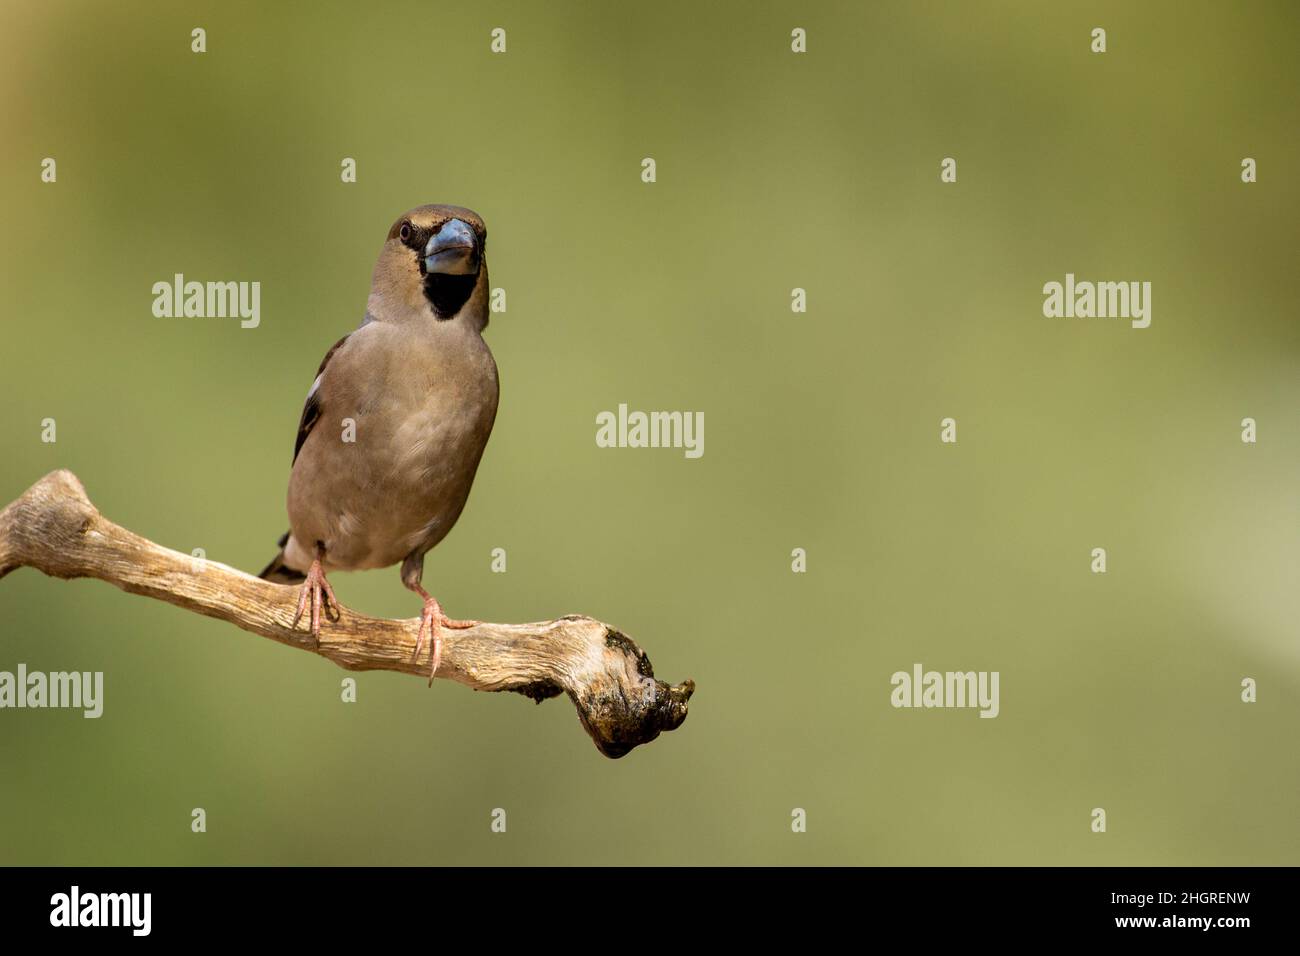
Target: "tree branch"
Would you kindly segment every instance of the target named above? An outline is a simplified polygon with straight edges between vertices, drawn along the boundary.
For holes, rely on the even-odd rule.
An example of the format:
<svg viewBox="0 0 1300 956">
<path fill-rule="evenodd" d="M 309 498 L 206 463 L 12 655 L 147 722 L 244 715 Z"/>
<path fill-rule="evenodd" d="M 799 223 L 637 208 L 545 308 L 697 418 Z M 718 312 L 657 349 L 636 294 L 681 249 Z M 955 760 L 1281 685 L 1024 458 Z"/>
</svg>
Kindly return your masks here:
<svg viewBox="0 0 1300 956">
<path fill-rule="evenodd" d="M 231 623 L 240 628 L 322 656 L 349 670 L 390 670 L 424 677 L 430 667 L 428 641 L 419 661 L 414 657 L 419 618 L 396 620 L 368 618 L 341 607 L 338 620 L 325 620 L 318 647 L 308 632 L 291 628 L 298 588 L 269 583 L 222 564 L 185 555 L 156 544 L 101 517 L 74 473 L 61 470 L 49 473 L 0 513 L 0 577 L 23 565 L 60 578 L 94 577 L 139 594 Z M 655 678 L 648 657 L 634 642 L 610 626 L 585 616 L 571 615 L 553 621 L 529 624 L 482 623 L 466 630 L 443 630 L 443 654 L 437 675 L 483 691 L 515 691 L 538 701 L 568 692 L 583 725 L 603 754 L 614 759 L 684 722 L 694 682 L 671 686 Z"/>
</svg>

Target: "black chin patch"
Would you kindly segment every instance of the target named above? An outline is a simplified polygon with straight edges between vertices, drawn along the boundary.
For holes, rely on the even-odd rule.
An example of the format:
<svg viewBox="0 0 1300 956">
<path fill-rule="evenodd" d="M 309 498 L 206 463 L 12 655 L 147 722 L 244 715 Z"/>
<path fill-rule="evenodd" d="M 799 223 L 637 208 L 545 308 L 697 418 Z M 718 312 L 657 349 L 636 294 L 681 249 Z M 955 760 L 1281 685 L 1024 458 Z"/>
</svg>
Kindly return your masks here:
<svg viewBox="0 0 1300 956">
<path fill-rule="evenodd" d="M 425 298 L 431 303 L 436 319 L 445 320 L 455 317 L 473 292 L 478 278 L 477 274 L 463 275 L 426 274 L 423 282 Z"/>
</svg>

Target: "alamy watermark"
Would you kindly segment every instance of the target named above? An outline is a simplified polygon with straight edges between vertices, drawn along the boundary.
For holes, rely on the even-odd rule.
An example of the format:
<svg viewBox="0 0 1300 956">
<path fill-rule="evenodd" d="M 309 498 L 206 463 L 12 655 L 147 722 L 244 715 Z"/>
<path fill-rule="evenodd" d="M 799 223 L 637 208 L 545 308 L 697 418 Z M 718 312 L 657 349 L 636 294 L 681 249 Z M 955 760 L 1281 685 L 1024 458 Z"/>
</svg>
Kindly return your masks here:
<svg viewBox="0 0 1300 956">
<path fill-rule="evenodd" d="M 1067 273 L 1064 283 L 1052 281 L 1043 285 L 1043 315 L 1047 317 L 1086 318 L 1130 318 L 1132 328 L 1146 329 L 1151 323 L 1151 282 L 1076 281 L 1074 273 Z"/>
<path fill-rule="evenodd" d="M 148 936 L 151 931 L 151 893 L 83 893 L 77 885 L 73 885 L 68 893 L 56 893 L 51 898 L 50 925 L 54 927 L 130 927 L 134 936 Z"/>
<path fill-rule="evenodd" d="M 629 411 L 626 403 L 618 405 L 618 412 L 602 411 L 596 415 L 597 432 L 595 438 L 597 446 L 601 448 L 682 448 L 687 459 L 698 459 L 704 454 L 704 413 L 683 411 Z"/>
<path fill-rule="evenodd" d="M 152 284 L 154 299 L 152 308 L 153 316 L 161 318 L 197 317 L 202 318 L 240 318 L 241 328 L 256 328 L 260 323 L 260 281 L 212 281 L 206 282 L 186 281 L 183 274 L 177 273 L 171 282 L 161 281 Z"/>
<path fill-rule="evenodd" d="M 25 663 L 18 663 L 16 672 L 0 671 L 0 708 L 57 708 L 82 709 L 86 719 L 99 718 L 103 712 L 103 672 L 52 672 L 28 671 Z"/>
<path fill-rule="evenodd" d="M 997 718 L 1000 709 L 999 698 L 1000 672 L 973 671 L 953 672 L 924 671 L 920 662 L 914 664 L 911 672 L 898 671 L 891 676 L 891 705 L 896 708 L 978 708 L 980 718 Z"/>
</svg>

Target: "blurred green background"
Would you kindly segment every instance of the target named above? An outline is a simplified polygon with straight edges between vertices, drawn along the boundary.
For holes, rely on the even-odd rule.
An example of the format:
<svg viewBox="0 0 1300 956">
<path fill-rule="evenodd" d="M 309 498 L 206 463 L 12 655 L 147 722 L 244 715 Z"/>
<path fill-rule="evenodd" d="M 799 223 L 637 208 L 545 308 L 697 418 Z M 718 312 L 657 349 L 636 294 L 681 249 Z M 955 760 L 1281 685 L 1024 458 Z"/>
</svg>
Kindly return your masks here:
<svg viewBox="0 0 1300 956">
<path fill-rule="evenodd" d="M 161 543 L 256 572 L 275 552 L 297 419 L 320 356 L 362 317 L 373 261 L 394 217 L 421 202 L 463 203 L 487 219 L 492 282 L 509 296 L 486 334 L 502 372 L 501 412 L 464 517 L 426 562 L 425 581 L 453 616 L 525 622 L 581 611 L 619 626 L 646 647 L 661 678 L 699 682 L 686 725 L 615 763 L 596 753 L 566 699 L 542 704 L 384 673 L 359 674 L 359 702 L 340 702 L 341 671 L 328 662 L 95 581 L 60 582 L 23 569 L 0 581 L 0 669 L 104 670 L 105 716 L 94 722 L 73 711 L 0 711 L 0 862 L 32 864 L 437 863 L 1300 864 L 1299 651 L 1300 324 L 1296 314 L 1300 138 L 1295 4 L 682 3 L 355 5 L 6 3 L 0 13 L 3 502 L 55 467 L 73 468 L 106 516 Z M 919 661 L 928 668 L 1001 671 L 1001 715 L 891 709 L 889 676 Z M 150 286 L 174 275 L 262 282 L 261 327 L 244 331 L 234 319 L 154 319 Z M 595 413 L 618 406 L 704 411 L 706 454 L 596 448 Z M 1153 324 L 1043 318 L 1041 287 L 1064 277 L 1153 282 Z M 341 601 L 374 616 L 418 613 L 394 569 L 333 577 Z M 1089 573 L 1091 548 L 1108 548 L 1109 573 Z M 938 442 L 944 416 L 959 421 L 957 446 Z M 1242 677 L 1259 681 L 1259 703 L 1239 702 Z M 808 314 L 790 313 L 791 288 L 808 289 Z M 508 53 L 489 53 L 489 30 L 506 28 Z M 1108 29 L 1108 53 L 1089 52 L 1092 27 Z M 1244 416 L 1259 421 L 1258 445 L 1239 441 Z M 808 54 L 789 52 L 793 27 L 808 30 Z M 1259 183 L 1239 181 L 1244 156 L 1258 159 Z M 342 158 L 357 158 L 359 182 L 340 183 Z M 958 159 L 958 183 L 938 181 L 945 156 Z M 190 833 L 191 808 L 207 810 L 208 833 Z M 792 548 L 808 549 L 808 573 L 791 573 Z M 190 53 L 194 26 L 207 29 L 208 53 Z M 508 573 L 490 573 L 494 547 L 508 550 Z M 793 807 L 807 809 L 807 834 L 790 832 Z M 1108 833 L 1089 832 L 1096 806 L 1108 810 Z M 507 809 L 508 833 L 489 831 L 494 807 Z M 39 181 L 45 156 L 57 159 L 58 183 Z M 40 442 L 43 418 L 57 419 L 57 444 Z M 658 182 L 640 182 L 645 156 L 657 159 Z"/>
</svg>

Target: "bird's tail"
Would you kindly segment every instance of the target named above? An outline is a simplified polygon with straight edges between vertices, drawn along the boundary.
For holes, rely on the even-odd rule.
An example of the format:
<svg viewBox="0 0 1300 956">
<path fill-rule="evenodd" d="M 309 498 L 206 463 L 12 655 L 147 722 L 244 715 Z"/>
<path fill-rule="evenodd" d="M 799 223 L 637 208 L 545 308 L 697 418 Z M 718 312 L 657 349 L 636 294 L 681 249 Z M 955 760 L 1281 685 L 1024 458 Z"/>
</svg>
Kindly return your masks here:
<svg viewBox="0 0 1300 956">
<path fill-rule="evenodd" d="M 303 573 L 288 567 L 284 563 L 284 549 L 289 537 L 289 532 L 285 532 L 278 542 L 280 550 L 275 557 L 257 576 L 262 579 L 281 584 L 294 584 L 303 582 L 306 577 Z"/>
</svg>

